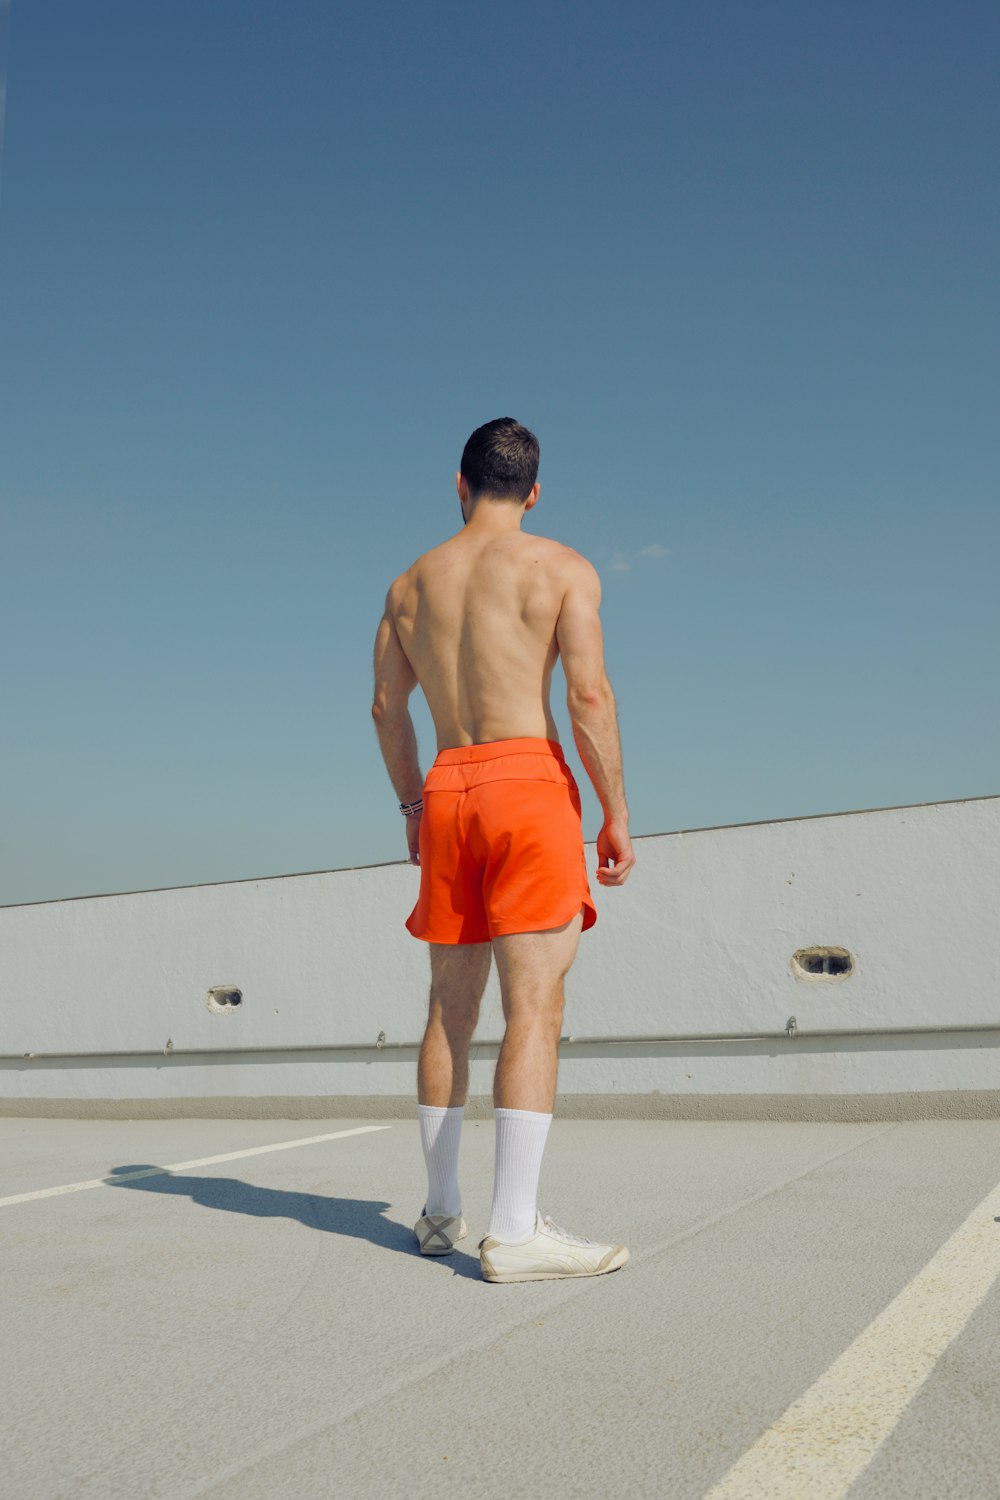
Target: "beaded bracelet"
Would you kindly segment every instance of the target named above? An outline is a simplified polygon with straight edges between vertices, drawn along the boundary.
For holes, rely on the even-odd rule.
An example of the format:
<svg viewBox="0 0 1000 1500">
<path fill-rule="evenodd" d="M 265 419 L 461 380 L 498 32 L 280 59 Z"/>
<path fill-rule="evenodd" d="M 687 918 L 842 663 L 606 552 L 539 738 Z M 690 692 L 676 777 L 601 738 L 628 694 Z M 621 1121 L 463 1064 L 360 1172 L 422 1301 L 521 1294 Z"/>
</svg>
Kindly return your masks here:
<svg viewBox="0 0 1000 1500">
<path fill-rule="evenodd" d="M 410 816 L 415 814 L 423 809 L 423 800 L 422 798 L 417 801 L 409 804 L 403 803 L 399 803 L 400 812 L 405 816 Z"/>
</svg>

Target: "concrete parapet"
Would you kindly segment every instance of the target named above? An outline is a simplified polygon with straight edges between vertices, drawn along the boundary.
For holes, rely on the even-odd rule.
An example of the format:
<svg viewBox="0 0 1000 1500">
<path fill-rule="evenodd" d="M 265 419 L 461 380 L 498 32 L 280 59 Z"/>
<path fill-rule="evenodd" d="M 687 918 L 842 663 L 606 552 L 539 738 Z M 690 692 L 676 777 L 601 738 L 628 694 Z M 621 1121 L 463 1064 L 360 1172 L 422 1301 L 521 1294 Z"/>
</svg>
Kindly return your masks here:
<svg viewBox="0 0 1000 1500">
<path fill-rule="evenodd" d="M 608 891 L 593 882 L 598 915 L 568 979 L 559 1107 L 563 1113 L 655 1118 L 908 1119 L 938 1116 L 995 1117 L 1000 1007 L 1000 940 L 995 916 L 1000 879 L 1000 796 L 637 837 L 637 865 L 626 888 Z M 400 864 L 0 907 L 0 1112 L 8 1114 L 279 1115 L 286 1118 L 410 1113 L 427 990 L 427 950 L 402 927 L 416 895 L 417 869 Z M 503 1023 L 495 970 L 484 1000 L 473 1056 L 471 1093 L 486 1102 Z"/>
</svg>

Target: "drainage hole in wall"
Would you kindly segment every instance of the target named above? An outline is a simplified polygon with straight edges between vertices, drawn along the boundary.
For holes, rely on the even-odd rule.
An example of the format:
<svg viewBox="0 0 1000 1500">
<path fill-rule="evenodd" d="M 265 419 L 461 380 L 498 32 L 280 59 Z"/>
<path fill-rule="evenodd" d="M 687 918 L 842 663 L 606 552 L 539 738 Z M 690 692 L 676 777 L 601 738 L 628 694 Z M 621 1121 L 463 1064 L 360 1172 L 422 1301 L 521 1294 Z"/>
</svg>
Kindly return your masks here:
<svg viewBox="0 0 1000 1500">
<path fill-rule="evenodd" d="M 208 989 L 206 1003 L 209 1009 L 216 1012 L 229 1011 L 240 1006 L 243 999 L 242 991 L 238 987 L 231 985 L 218 985 Z"/>
<path fill-rule="evenodd" d="M 854 958 L 845 948 L 824 945 L 800 949 L 793 954 L 791 963 L 793 971 L 799 978 L 826 980 L 835 979 L 844 979 L 854 972 L 855 964 Z"/>
</svg>

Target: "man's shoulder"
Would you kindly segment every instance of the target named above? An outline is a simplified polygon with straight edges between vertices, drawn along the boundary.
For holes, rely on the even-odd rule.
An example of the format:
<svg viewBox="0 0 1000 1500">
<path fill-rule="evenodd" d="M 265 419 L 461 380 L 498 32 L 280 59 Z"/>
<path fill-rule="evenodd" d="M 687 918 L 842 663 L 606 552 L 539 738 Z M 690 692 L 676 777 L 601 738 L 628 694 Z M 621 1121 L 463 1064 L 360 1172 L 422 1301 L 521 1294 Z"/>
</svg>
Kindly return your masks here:
<svg viewBox="0 0 1000 1500">
<path fill-rule="evenodd" d="M 596 568 L 583 554 L 568 544 L 549 538 L 542 538 L 551 548 L 551 560 L 553 566 L 568 586 L 583 583 L 598 584 L 598 576 Z"/>
<path fill-rule="evenodd" d="M 421 574 L 447 553 L 451 539 L 448 539 L 427 549 L 418 555 L 393 581 L 391 589 L 402 593 L 414 584 Z"/>
<path fill-rule="evenodd" d="M 398 585 L 402 589 L 413 583 L 418 576 L 430 566 L 447 555 L 455 538 L 448 538 L 430 547 L 416 557 L 406 570 L 402 572 L 394 582 L 394 586 Z"/>
<path fill-rule="evenodd" d="M 561 564 L 570 569 L 592 570 L 592 565 L 586 557 L 571 546 L 557 539 L 533 534 L 524 533 L 526 539 L 530 534 L 530 539 L 544 547 L 550 554 L 553 561 Z"/>
<path fill-rule="evenodd" d="M 395 615 L 400 605 L 412 587 L 414 573 L 419 559 L 393 579 L 388 588 L 386 596 L 386 608 Z"/>
<path fill-rule="evenodd" d="M 411 564 L 393 579 L 388 589 L 386 598 L 387 606 L 395 616 L 408 602 L 412 604 L 415 594 L 426 585 L 429 577 L 433 577 L 436 570 L 434 565 L 448 543 L 441 543 L 429 549 L 415 558 Z"/>
</svg>

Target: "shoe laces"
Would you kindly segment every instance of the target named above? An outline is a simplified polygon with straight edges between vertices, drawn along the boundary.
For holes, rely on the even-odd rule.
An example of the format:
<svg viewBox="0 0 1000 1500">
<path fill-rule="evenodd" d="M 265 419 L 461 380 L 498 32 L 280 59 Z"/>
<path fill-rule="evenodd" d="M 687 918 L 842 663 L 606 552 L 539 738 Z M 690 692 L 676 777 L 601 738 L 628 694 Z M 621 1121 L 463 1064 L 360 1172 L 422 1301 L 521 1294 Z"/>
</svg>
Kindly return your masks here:
<svg viewBox="0 0 1000 1500">
<path fill-rule="evenodd" d="M 542 1219 L 544 1227 L 570 1243 L 585 1246 L 592 1246 L 595 1242 L 586 1237 L 580 1236 L 567 1231 L 553 1221 L 550 1217 L 546 1216 Z"/>
</svg>

